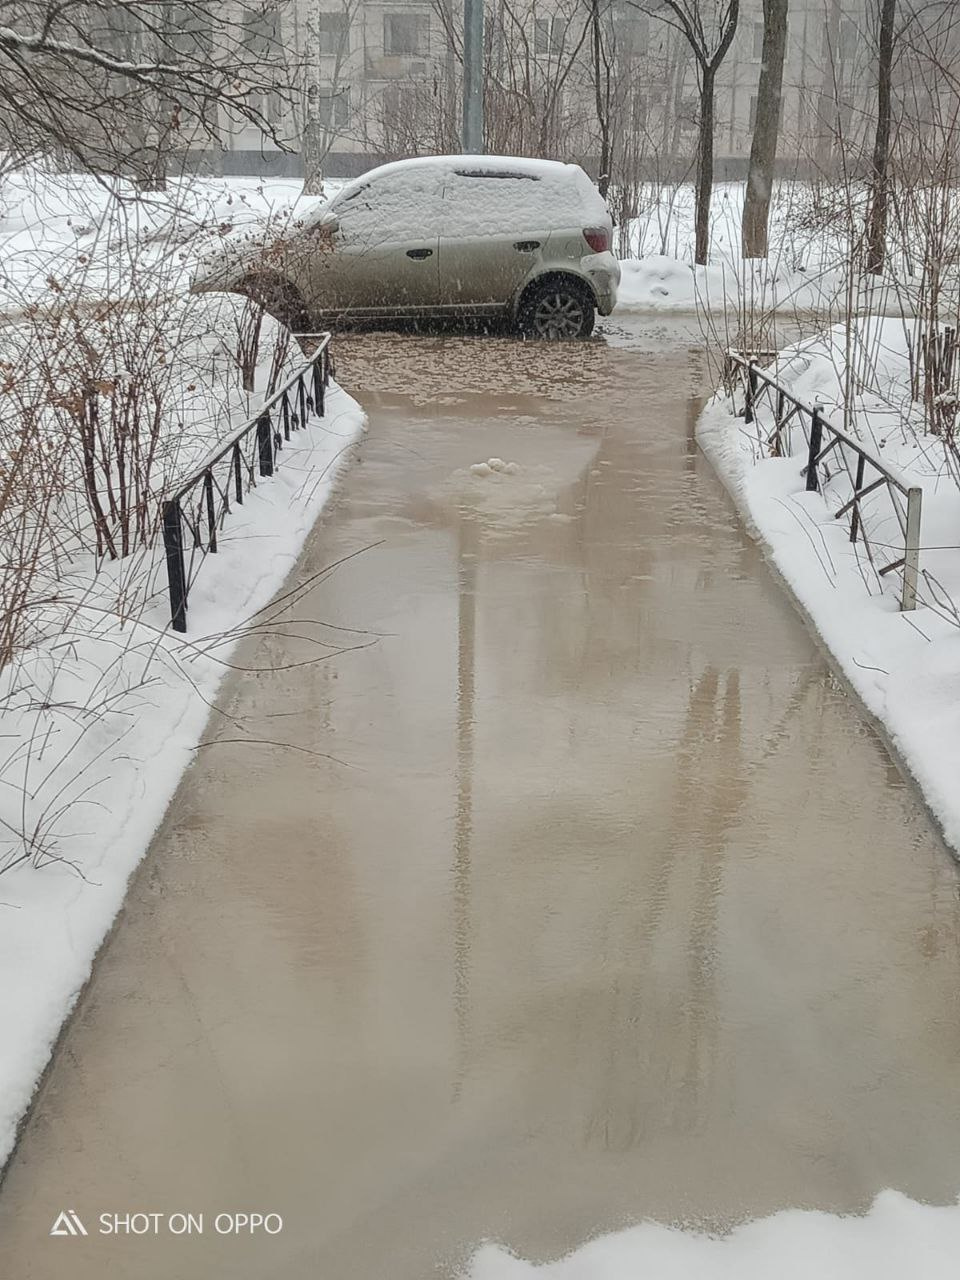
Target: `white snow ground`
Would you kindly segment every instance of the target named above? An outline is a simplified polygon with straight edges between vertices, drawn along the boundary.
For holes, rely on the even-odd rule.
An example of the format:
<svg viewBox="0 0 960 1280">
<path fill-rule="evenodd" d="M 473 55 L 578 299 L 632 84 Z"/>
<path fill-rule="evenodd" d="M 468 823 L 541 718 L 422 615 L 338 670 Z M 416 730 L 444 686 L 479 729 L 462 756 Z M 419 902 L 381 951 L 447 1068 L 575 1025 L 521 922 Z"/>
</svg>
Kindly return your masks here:
<svg viewBox="0 0 960 1280">
<path fill-rule="evenodd" d="M 960 1248 L 960 1208 L 921 1206 L 894 1191 L 881 1192 L 867 1215 L 842 1217 L 819 1212 L 791 1210 L 742 1225 L 725 1237 L 712 1237 L 647 1223 L 593 1240 L 560 1261 L 538 1265 L 517 1258 L 501 1247 L 487 1244 L 476 1253 L 462 1280 L 773 1280 L 905 1280 L 954 1280 Z"/>
<path fill-rule="evenodd" d="M 615 231 L 615 246 L 623 255 L 617 310 L 696 312 L 707 315 L 715 327 L 721 315 L 729 315 L 734 328 L 745 303 L 761 314 L 818 316 L 827 324 L 845 314 L 851 234 L 858 232 L 861 215 L 847 204 L 847 193 L 784 180 L 776 185 L 771 208 L 769 257 L 747 264 L 741 253 L 743 183 L 719 183 L 715 188 L 711 209 L 709 266 L 693 265 L 694 225 L 693 189 L 690 184 L 643 187 L 640 192 L 639 213 L 624 230 Z M 858 282 L 857 311 L 896 316 L 913 310 L 917 282 L 910 273 L 913 266 L 894 255 L 889 275 Z"/>
<path fill-rule="evenodd" d="M 0 1167 L 13 1147 L 16 1130 L 61 1027 L 89 974 L 93 958 L 122 903 L 128 879 L 136 868 L 201 737 L 212 702 L 244 625 L 269 603 L 291 568 L 362 428 L 364 415 L 355 401 L 338 387 L 330 388 L 326 414 L 283 448 L 275 476 L 250 492 L 222 529 L 218 556 L 206 558 L 191 590 L 188 636 L 170 633 L 162 547 L 95 569 L 93 556 L 66 544 L 51 604 L 35 610 L 34 643 L 0 674 L 0 867 L 8 866 L 22 847 L 17 831 L 36 835 L 35 856 L 0 875 Z M 168 331 L 175 365 L 155 479 L 182 476 L 219 439 L 250 416 L 260 400 L 241 391 L 234 357 L 238 301 L 180 296 L 186 275 L 209 234 L 196 226 L 218 219 L 216 229 L 249 215 L 257 223 L 283 199 L 290 208 L 298 192 L 276 183 L 270 197 L 253 181 L 201 184 L 179 210 L 173 201 L 117 207 L 92 178 L 50 178 L 6 187 L 6 216 L 0 219 L 0 312 L 45 302 L 45 274 L 70 282 L 68 297 L 92 301 L 124 295 L 132 252 L 164 294 L 156 309 Z M 33 339 L 42 328 L 34 319 L 0 328 L 0 353 L 26 369 Z M 277 326 L 265 323 L 256 385 L 265 386 Z"/>
<path fill-rule="evenodd" d="M 697 435 L 757 536 L 869 711 L 881 722 L 898 753 L 919 784 L 951 847 L 960 854 L 960 798 L 956 786 L 960 765 L 960 617 L 953 616 L 950 601 L 960 601 L 960 490 L 949 472 L 946 450 L 940 438 L 920 434 L 910 401 L 906 327 L 898 320 L 885 320 L 863 325 L 863 341 L 873 369 L 865 388 L 855 399 L 856 426 L 866 446 L 924 492 L 921 543 L 921 607 L 905 614 L 898 610 L 899 574 L 880 578 L 865 556 L 862 542 L 850 543 L 848 519 L 834 519 L 851 490 L 845 474 L 824 487 L 823 493 L 807 493 L 801 471 L 805 457 L 765 458 L 758 444 L 758 429 L 733 416 L 729 400 L 715 399 L 701 417 Z M 829 419 L 842 426 L 841 379 L 844 362 L 844 331 L 837 326 L 825 337 L 786 348 L 771 371 L 804 402 L 824 404 Z M 899 528 L 882 489 L 865 502 L 865 519 L 886 563 L 902 553 Z M 769 430 L 772 414 L 764 409 L 758 425 Z M 803 440 L 798 430 L 794 447 L 802 454 Z"/>
<path fill-rule="evenodd" d="M 28 808 L 36 821 L 54 820 L 49 836 L 61 861 L 48 860 L 39 868 L 26 864 L 0 877 L 0 1161 L 10 1153 L 16 1130 L 57 1035 L 89 974 L 93 958 L 121 905 L 129 876 L 138 864 L 203 733 L 212 702 L 245 622 L 267 605 L 295 563 L 305 539 L 331 491 L 339 466 L 362 429 L 363 417 L 355 401 L 338 387 L 330 392 L 327 416 L 284 449 L 275 477 L 257 487 L 222 531 L 219 555 L 205 562 L 190 595 L 189 634 L 182 639 L 162 630 L 168 620 L 162 590 L 141 620 L 123 625 L 114 617 L 82 634 L 83 615 L 77 633 L 39 646 L 29 663 L 32 689 L 44 689 L 47 702 L 86 709 L 74 717 L 38 711 L 32 698 L 12 701 L 23 709 L 0 716 L 0 734 L 53 735 L 31 765 Z"/>
</svg>

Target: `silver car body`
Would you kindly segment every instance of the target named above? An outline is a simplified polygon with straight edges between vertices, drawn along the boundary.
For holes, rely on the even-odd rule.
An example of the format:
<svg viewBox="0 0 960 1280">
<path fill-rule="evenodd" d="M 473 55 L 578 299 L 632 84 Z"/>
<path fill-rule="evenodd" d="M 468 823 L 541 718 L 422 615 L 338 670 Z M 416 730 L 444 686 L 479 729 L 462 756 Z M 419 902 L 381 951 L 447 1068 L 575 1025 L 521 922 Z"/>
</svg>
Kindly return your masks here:
<svg viewBox="0 0 960 1280">
<path fill-rule="evenodd" d="M 538 281 L 575 277 L 601 314 L 609 314 L 615 303 L 621 268 L 609 248 L 613 234 L 610 219 L 598 190 L 579 166 L 549 161 L 493 156 L 446 156 L 401 161 L 376 168 L 348 185 L 306 219 L 267 271 L 281 275 L 302 305 L 303 314 L 317 327 L 331 320 L 443 315 L 490 316 L 505 313 L 516 316 L 526 292 Z M 235 289 L 247 293 L 250 279 L 264 268 L 248 256 L 242 263 L 228 255 L 193 283 L 196 290 Z M 588 230 L 595 245 L 607 243 L 599 252 L 584 237 Z"/>
</svg>

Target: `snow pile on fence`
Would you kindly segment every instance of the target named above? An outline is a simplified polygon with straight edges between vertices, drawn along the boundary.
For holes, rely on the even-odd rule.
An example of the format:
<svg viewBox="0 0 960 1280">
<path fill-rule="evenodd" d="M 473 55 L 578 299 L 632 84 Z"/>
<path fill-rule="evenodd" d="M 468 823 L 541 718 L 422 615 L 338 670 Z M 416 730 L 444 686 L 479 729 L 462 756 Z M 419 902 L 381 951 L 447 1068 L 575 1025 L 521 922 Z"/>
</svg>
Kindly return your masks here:
<svg viewBox="0 0 960 1280">
<path fill-rule="evenodd" d="M 747 520 L 870 712 L 883 724 L 902 760 L 914 775 L 953 849 L 960 851 L 960 802 L 955 783 L 960 767 L 960 573 L 960 494 L 957 459 L 951 438 L 924 434 L 922 413 L 911 396 L 911 330 L 900 321 L 865 321 L 855 333 L 836 327 L 827 336 L 786 349 L 769 371 L 801 400 L 824 405 L 827 418 L 842 426 L 845 401 L 848 427 L 881 458 L 923 490 L 920 608 L 908 613 L 899 612 L 897 575 L 880 578 L 860 542 L 849 540 L 849 518 L 835 518 L 847 490 L 828 481 L 821 492 L 807 492 L 802 469 L 807 457 L 802 435 L 797 432 L 797 457 L 770 457 L 764 441 L 773 424 L 771 411 L 762 409 L 754 425 L 735 415 L 732 400 L 720 397 L 705 409 L 697 436 L 739 504 Z M 873 541 L 892 559 L 900 530 L 879 497 L 863 506 Z"/>
</svg>

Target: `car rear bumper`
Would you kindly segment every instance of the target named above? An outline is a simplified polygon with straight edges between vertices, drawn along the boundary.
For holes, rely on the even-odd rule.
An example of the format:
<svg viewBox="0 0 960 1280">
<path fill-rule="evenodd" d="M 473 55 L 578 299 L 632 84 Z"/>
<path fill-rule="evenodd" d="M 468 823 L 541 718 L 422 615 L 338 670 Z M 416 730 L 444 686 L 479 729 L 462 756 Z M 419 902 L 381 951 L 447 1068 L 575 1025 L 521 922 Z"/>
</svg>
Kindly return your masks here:
<svg viewBox="0 0 960 1280">
<path fill-rule="evenodd" d="M 592 284 L 597 300 L 597 309 L 601 315 L 610 315 L 616 303 L 618 286 L 621 278 L 621 270 L 619 261 L 610 251 L 586 256 L 581 263 L 582 269 Z"/>
</svg>

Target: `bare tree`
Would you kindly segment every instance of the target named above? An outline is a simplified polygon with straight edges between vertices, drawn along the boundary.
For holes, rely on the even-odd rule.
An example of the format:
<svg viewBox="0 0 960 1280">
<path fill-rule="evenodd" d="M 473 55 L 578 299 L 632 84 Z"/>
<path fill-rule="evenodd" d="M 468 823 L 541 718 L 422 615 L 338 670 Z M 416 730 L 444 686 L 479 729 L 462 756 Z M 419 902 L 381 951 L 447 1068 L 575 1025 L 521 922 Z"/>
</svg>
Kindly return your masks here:
<svg viewBox="0 0 960 1280">
<path fill-rule="evenodd" d="M 310 0 L 304 26 L 305 53 L 302 70 L 302 124 L 299 130 L 305 194 L 323 195 L 323 167 L 333 144 L 350 130 L 357 112 L 357 103 L 352 100 L 348 73 L 358 37 L 356 20 L 362 0 L 340 0 L 340 5 L 320 8 L 324 0 Z"/>
<path fill-rule="evenodd" d="M 590 23 L 591 65 L 596 116 L 599 139 L 599 162 L 598 185 L 600 193 L 606 199 L 610 183 L 613 160 L 612 124 L 614 89 L 613 75 L 614 63 L 612 40 L 607 31 L 608 22 L 604 21 L 608 5 L 599 0 L 586 0 Z"/>
<path fill-rule="evenodd" d="M 559 0 L 559 4 L 539 9 L 537 0 L 494 0 L 485 14 L 484 100 L 488 150 L 494 153 L 549 156 L 573 155 L 584 138 L 580 113 L 572 112 L 567 97 L 567 89 L 583 87 L 582 77 L 586 69 L 585 56 L 591 33 L 590 2 L 584 10 L 584 0 Z M 463 42 L 462 17 L 446 0 L 433 0 L 433 8 L 444 30 L 448 47 L 462 83 Z M 601 14 L 606 6 L 606 0 L 599 0 Z"/>
<path fill-rule="evenodd" d="M 221 133 L 251 123 L 277 146 L 285 146 L 276 124 L 282 113 L 264 111 L 264 103 L 290 93 L 285 60 L 278 40 L 273 48 L 251 47 L 246 17 L 278 12 L 282 0 L 264 0 L 239 11 L 211 0 L 36 0 L 32 3 L 0 3 L 0 147 L 16 151 L 27 149 L 55 156 L 84 168 L 119 173 L 133 168 L 149 186 L 171 149 L 205 144 L 219 146 Z"/>
<path fill-rule="evenodd" d="M 867 271 L 878 276 L 883 271 L 886 255 L 886 240 L 889 200 L 889 170 L 892 124 L 893 72 L 897 11 L 897 0 L 878 0 L 880 6 L 877 75 L 877 115 L 870 180 L 869 210 L 867 233 Z"/>
<path fill-rule="evenodd" d="M 763 0 L 764 25 L 762 57 L 742 225 L 742 250 L 744 258 L 763 258 L 767 256 L 770 208 L 774 179 L 781 117 L 783 72 L 787 38 L 789 0 Z"/>
<path fill-rule="evenodd" d="M 697 70 L 699 101 L 695 221 L 695 262 L 705 265 L 708 259 L 710 214 L 713 185 L 715 129 L 715 94 L 717 73 L 733 42 L 739 20 L 740 0 L 634 0 L 635 6 L 679 30 L 690 47 Z"/>
</svg>

